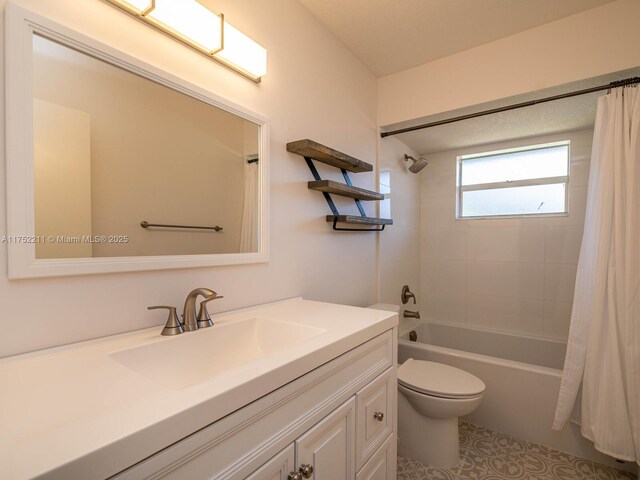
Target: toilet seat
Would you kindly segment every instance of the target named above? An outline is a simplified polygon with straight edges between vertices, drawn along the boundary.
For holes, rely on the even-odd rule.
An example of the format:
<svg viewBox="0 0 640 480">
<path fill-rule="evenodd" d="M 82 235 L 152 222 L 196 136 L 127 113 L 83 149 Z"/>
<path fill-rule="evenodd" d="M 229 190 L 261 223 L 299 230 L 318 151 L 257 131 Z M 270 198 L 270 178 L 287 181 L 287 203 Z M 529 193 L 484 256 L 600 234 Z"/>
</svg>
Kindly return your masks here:
<svg viewBox="0 0 640 480">
<path fill-rule="evenodd" d="M 429 361 L 415 360 L 410 358 L 398 368 L 398 383 L 404 387 L 422 394 L 443 398 L 458 399 L 477 397 L 483 394 L 486 388 L 484 382 L 475 376 L 463 370 L 447 365 Z"/>
</svg>

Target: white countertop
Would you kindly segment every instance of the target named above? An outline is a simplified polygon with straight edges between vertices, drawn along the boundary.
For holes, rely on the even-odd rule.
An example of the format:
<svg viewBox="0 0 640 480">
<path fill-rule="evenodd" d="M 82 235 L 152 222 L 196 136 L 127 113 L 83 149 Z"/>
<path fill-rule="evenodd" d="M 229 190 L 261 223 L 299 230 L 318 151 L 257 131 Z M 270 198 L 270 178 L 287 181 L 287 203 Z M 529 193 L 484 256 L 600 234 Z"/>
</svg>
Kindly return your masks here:
<svg viewBox="0 0 640 480">
<path fill-rule="evenodd" d="M 110 355 L 119 351 L 156 342 L 170 342 L 180 337 L 162 337 L 158 327 L 13 357 L 0 360 L 0 477 L 4 480 L 43 478 L 64 478 L 101 479 L 111 476 L 336 357 L 397 325 L 398 319 L 396 313 L 305 300 L 298 298 L 212 316 L 217 326 L 258 316 L 321 328 L 326 332 L 250 363 L 196 384 L 179 389 L 166 387 L 114 360 Z M 216 325 L 207 331 L 215 332 Z"/>
</svg>

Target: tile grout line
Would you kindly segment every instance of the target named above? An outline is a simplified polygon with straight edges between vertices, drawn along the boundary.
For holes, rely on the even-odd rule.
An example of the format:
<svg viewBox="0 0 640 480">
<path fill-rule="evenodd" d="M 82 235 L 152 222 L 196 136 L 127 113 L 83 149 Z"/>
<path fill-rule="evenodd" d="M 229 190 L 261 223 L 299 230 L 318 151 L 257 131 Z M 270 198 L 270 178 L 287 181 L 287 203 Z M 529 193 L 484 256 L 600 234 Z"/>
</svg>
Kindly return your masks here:
<svg viewBox="0 0 640 480">
<path fill-rule="evenodd" d="M 468 455 L 468 449 L 465 449 L 465 451 L 464 455 L 460 460 L 459 464 L 456 470 L 456 472 L 454 476 L 454 480 L 460 480 L 461 471 L 464 465 L 466 459 Z"/>
</svg>

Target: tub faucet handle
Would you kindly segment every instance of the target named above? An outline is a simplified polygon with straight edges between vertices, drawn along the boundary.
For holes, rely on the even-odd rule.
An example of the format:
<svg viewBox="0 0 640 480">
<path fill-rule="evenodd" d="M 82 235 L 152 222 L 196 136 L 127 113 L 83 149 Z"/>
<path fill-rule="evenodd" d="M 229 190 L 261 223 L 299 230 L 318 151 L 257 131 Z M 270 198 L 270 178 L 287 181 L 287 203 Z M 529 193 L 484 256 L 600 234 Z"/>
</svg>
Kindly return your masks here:
<svg viewBox="0 0 640 480">
<path fill-rule="evenodd" d="M 413 303 L 416 304 L 416 299 L 415 295 L 411 292 L 408 285 L 404 285 L 402 289 L 401 298 L 403 304 L 404 304 L 408 303 L 409 299 L 413 299 Z"/>
</svg>

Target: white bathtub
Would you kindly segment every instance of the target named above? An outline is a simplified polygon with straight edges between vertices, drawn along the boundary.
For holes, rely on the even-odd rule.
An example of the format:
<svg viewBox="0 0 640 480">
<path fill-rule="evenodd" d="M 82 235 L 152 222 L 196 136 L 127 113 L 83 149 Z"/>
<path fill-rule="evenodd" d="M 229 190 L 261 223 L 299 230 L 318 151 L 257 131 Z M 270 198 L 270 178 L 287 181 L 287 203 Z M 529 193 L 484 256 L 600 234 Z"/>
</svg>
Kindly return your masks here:
<svg viewBox="0 0 640 480">
<path fill-rule="evenodd" d="M 400 364 L 409 358 L 439 362 L 463 369 L 482 379 L 486 385 L 486 391 L 481 407 L 464 419 L 472 423 L 599 462 L 625 468 L 611 458 L 596 451 L 591 443 L 581 436 L 576 416 L 560 433 L 551 429 L 559 388 L 566 347 L 564 342 L 499 333 L 431 322 L 417 324 L 414 330 L 417 334 L 417 342 L 410 341 L 408 332 L 400 338 L 398 353 Z M 632 470 L 633 465 L 625 464 Z"/>
</svg>

